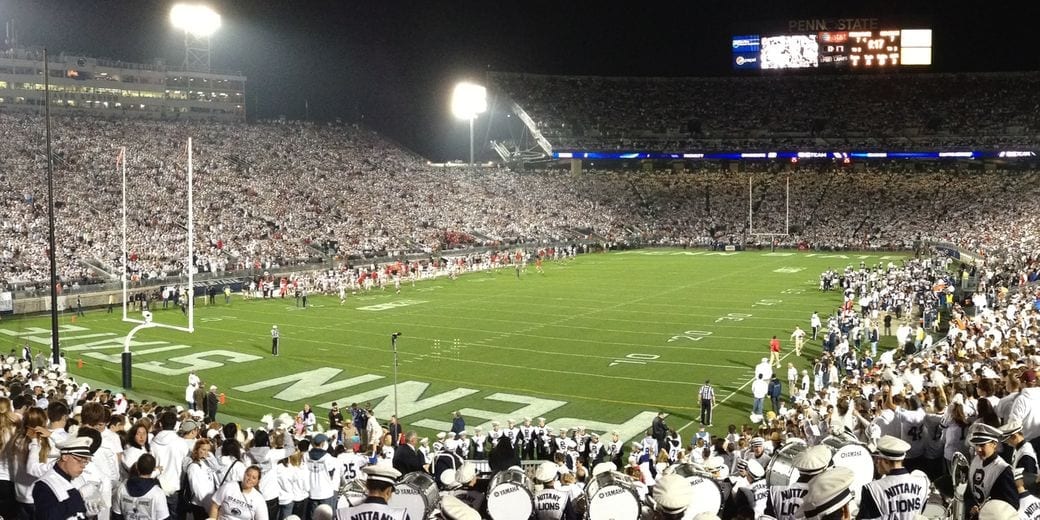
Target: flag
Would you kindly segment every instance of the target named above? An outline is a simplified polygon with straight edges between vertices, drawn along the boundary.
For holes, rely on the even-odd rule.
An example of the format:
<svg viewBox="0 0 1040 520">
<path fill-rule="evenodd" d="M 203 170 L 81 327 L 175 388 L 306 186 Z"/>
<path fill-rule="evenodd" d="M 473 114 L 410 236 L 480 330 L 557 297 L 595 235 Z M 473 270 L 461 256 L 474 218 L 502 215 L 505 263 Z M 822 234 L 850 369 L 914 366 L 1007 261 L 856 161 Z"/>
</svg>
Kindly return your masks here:
<svg viewBox="0 0 1040 520">
<path fill-rule="evenodd" d="M 116 166 L 117 168 L 125 162 L 125 147 L 121 147 L 119 153 L 117 154 L 116 161 Z"/>
</svg>

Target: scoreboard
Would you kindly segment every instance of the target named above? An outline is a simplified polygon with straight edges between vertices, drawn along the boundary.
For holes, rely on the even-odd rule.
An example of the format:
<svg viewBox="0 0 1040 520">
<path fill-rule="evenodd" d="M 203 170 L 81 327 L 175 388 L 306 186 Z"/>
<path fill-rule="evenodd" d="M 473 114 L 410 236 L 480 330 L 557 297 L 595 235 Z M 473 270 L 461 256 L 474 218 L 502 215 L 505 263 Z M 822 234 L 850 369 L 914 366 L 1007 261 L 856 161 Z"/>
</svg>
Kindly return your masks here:
<svg viewBox="0 0 1040 520">
<path fill-rule="evenodd" d="M 873 30 L 833 30 L 787 34 L 750 34 L 734 36 L 732 40 L 732 66 L 737 70 L 834 68 L 851 69 L 878 69 L 905 66 L 931 65 L 932 29 L 901 29 Z"/>
</svg>

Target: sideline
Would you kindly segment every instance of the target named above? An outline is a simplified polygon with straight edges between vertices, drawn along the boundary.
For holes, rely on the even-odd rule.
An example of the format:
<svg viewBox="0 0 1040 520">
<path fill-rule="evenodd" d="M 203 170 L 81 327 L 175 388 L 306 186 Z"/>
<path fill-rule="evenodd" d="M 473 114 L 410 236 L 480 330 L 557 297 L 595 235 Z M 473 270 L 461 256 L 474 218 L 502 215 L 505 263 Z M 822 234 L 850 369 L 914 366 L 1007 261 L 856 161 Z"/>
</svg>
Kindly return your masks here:
<svg viewBox="0 0 1040 520">
<path fill-rule="evenodd" d="M 113 394 L 122 392 L 125 396 L 138 402 L 142 400 L 153 401 L 162 404 L 171 404 L 169 398 L 158 397 L 147 393 L 134 390 L 125 390 L 119 387 L 111 388 L 109 384 L 105 383 L 86 377 L 74 374 L 70 374 L 79 385 L 85 384 L 89 385 L 91 389 L 98 390 L 110 389 Z M 223 424 L 233 422 L 244 428 L 256 427 L 261 425 L 258 419 L 249 420 L 236 416 L 218 412 L 217 421 Z M 183 407 L 186 403 L 174 403 Z"/>
</svg>

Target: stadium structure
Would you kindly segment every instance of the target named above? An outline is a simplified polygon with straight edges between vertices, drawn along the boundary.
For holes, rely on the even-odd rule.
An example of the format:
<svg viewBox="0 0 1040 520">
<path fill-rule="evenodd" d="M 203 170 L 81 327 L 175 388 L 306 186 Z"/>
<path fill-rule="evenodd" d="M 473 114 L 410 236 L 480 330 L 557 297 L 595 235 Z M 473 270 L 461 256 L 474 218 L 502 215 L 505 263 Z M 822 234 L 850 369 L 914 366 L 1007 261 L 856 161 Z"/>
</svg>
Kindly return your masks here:
<svg viewBox="0 0 1040 520">
<path fill-rule="evenodd" d="M 94 114 L 103 117 L 135 117 L 159 119 L 205 119 L 225 121 L 244 121 L 246 116 L 245 106 L 246 78 L 240 74 L 193 70 L 164 64 L 160 61 L 152 63 L 131 63 L 117 60 L 61 53 L 49 57 L 51 104 L 60 113 L 81 115 Z M 24 48 L 9 48 L 0 53 L 0 110 L 38 112 L 44 103 L 44 54 L 42 49 Z"/>
<path fill-rule="evenodd" d="M 963 440 L 997 446 L 1001 432 L 967 424 L 1010 418 L 1005 435 L 1023 435 L 1037 380 L 1040 238 L 1040 73 L 934 73 L 774 74 L 774 68 L 902 64 L 919 67 L 928 55 L 921 32 L 898 32 L 909 53 L 894 47 L 896 33 L 858 22 L 835 29 L 826 22 L 790 25 L 798 34 L 742 35 L 734 40 L 735 65 L 759 64 L 760 75 L 719 78 L 631 78 L 493 73 L 485 78 L 491 98 L 485 144 L 503 163 L 443 169 L 362 125 L 292 121 L 246 122 L 244 76 L 66 55 L 54 56 L 49 80 L 59 137 L 50 156 L 40 151 L 43 57 L 33 49 L 8 49 L 0 59 L 0 309 L 0 334 L 25 350 L 3 359 L 4 388 L 17 388 L 11 409 L 32 408 L 48 398 L 96 401 L 134 417 L 158 414 L 165 427 L 235 440 L 231 423 L 258 424 L 280 437 L 338 443 L 323 414 L 355 401 L 363 408 L 343 431 L 373 458 L 393 458 L 394 439 L 362 443 L 370 424 L 396 418 L 438 442 L 426 447 L 432 470 L 473 457 L 489 497 L 516 493 L 518 503 L 478 505 L 482 516 L 497 520 L 536 505 L 530 478 L 544 459 L 556 457 L 587 483 L 581 518 L 637 518 L 668 498 L 647 499 L 643 475 L 672 464 L 693 496 L 679 510 L 745 519 L 781 508 L 782 490 L 807 484 L 820 450 L 860 486 L 875 484 L 873 449 L 914 469 L 911 504 L 937 518 L 962 520 L 973 496 L 953 491 L 969 475 Z M 38 316 L 60 310 L 66 366 L 30 380 L 35 354 L 53 342 Z M 430 518 L 444 488 L 469 484 L 422 475 L 399 482 L 400 495 L 420 496 L 412 518 Z M 147 327 L 134 339 L 109 312 L 114 305 L 173 329 L 191 318 L 193 338 Z M 132 365 L 139 379 L 122 384 L 145 400 L 204 406 L 192 411 L 104 395 L 88 387 L 109 386 Z M 44 183 L 37 173 L 53 163 L 58 248 L 45 244 Z M 450 429 L 480 434 L 504 426 L 503 465 Z M 735 502 L 730 470 L 754 482 L 763 511 Z M 358 497 L 360 484 L 348 477 L 334 485 L 344 504 Z M 764 412 L 765 380 L 788 385 Z M 127 207 L 128 237 L 124 254 L 115 211 Z M 876 54 L 829 48 L 859 39 Z M 56 258 L 59 284 L 50 286 L 46 261 Z M 185 227 L 185 200 L 193 200 L 194 225 Z M 60 291 L 59 309 L 48 309 L 50 290 Z M 195 255 L 177 250 L 190 239 Z"/>
</svg>

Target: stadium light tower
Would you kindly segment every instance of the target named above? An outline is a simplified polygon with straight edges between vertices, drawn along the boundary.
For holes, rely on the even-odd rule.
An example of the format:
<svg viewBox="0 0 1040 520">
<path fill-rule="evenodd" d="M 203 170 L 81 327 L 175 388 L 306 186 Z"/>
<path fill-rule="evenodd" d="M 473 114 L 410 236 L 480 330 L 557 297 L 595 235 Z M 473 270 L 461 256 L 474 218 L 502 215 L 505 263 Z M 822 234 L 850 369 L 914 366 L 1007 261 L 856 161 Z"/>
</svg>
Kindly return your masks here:
<svg viewBox="0 0 1040 520">
<path fill-rule="evenodd" d="M 473 166 L 474 160 L 474 134 L 473 136 L 474 121 L 479 114 L 484 113 L 487 109 L 487 98 L 486 87 L 468 82 L 462 82 L 457 84 L 454 90 L 452 98 L 452 111 L 456 118 L 469 120 L 470 140 L 470 151 L 469 164 Z"/>
<path fill-rule="evenodd" d="M 204 72 L 210 72 L 210 36 L 221 27 L 221 16 L 207 5 L 178 3 L 171 8 L 170 19 L 172 26 L 185 32 L 185 57 L 184 66 L 187 71 Z"/>
</svg>

